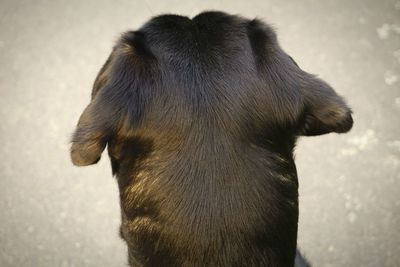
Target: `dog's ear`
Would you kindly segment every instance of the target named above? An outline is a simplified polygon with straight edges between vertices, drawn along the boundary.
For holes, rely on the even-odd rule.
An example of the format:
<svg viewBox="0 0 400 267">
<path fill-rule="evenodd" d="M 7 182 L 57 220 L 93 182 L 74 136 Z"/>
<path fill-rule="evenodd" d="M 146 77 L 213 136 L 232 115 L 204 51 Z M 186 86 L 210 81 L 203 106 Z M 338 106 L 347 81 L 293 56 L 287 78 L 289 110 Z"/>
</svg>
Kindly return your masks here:
<svg viewBox="0 0 400 267">
<path fill-rule="evenodd" d="M 74 165 L 83 166 L 90 165 L 98 162 L 107 143 L 107 140 L 111 134 L 113 126 L 110 125 L 109 114 L 105 111 L 111 104 L 106 102 L 106 94 L 103 92 L 110 89 L 106 88 L 109 81 L 111 73 L 112 63 L 115 51 L 113 51 L 99 72 L 94 83 L 91 96 L 91 101 L 81 115 L 77 126 L 72 138 L 71 155 L 71 159 Z"/>
<path fill-rule="evenodd" d="M 341 133 L 347 132 L 352 128 L 353 122 L 351 109 L 349 108 L 344 99 L 335 92 L 332 87 L 322 80 L 308 74 L 305 74 L 306 79 L 302 79 L 304 81 L 302 88 L 302 93 L 304 97 L 305 104 L 304 113 L 300 134 L 308 136 L 320 135 L 332 132 Z"/>
<path fill-rule="evenodd" d="M 118 115 L 113 109 L 113 103 L 107 99 L 107 92 L 110 88 L 101 88 L 101 90 L 95 95 L 93 99 L 85 109 L 80 117 L 77 127 L 73 135 L 71 150 L 71 158 L 73 163 L 78 166 L 84 166 L 96 163 L 99 161 L 101 154 L 105 148 L 108 141 L 112 136 L 116 129 L 118 120 L 119 120 Z"/>
<path fill-rule="evenodd" d="M 120 128 L 121 122 L 125 119 L 132 121 L 137 117 L 139 107 L 138 100 L 135 96 L 140 85 L 140 78 L 143 73 L 142 69 L 144 59 L 140 54 L 143 41 L 142 35 L 137 32 L 127 32 L 122 37 L 114 48 L 113 51 L 100 71 L 94 83 L 91 102 L 85 109 L 80 117 L 77 127 L 73 135 L 71 150 L 71 158 L 73 163 L 78 166 L 84 166 L 97 163 L 101 155 L 107 144 L 116 134 Z"/>
</svg>

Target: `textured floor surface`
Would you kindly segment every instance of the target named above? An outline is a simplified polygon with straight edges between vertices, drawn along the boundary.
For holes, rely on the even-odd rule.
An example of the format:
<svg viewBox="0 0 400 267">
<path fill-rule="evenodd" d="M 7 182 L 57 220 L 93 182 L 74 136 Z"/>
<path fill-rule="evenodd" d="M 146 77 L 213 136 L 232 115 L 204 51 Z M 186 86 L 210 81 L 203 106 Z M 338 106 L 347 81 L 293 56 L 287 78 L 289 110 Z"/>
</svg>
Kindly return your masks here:
<svg viewBox="0 0 400 267">
<path fill-rule="evenodd" d="M 296 159 L 300 180 L 300 205 L 299 244 L 314 266 L 400 266 L 400 23 L 400 1 L 355 0 L 325 1 L 316 0 L 294 1 L 169 1 L 140 0 L 136 1 L 22 1 L 0 0 L 0 159 L 0 267 L 15 266 L 126 266 L 126 247 L 118 237 L 119 213 L 117 185 L 112 177 L 107 156 L 96 166 L 85 168 L 72 167 L 69 157 L 69 139 L 79 116 L 89 100 L 92 82 L 120 32 L 138 27 L 152 15 L 167 12 L 192 16 L 205 9 L 218 9 L 247 16 L 263 18 L 275 26 L 283 48 L 295 59 L 302 68 L 323 78 L 347 99 L 354 112 L 355 126 L 350 134 L 325 136 L 301 139 L 296 151 Z"/>
</svg>

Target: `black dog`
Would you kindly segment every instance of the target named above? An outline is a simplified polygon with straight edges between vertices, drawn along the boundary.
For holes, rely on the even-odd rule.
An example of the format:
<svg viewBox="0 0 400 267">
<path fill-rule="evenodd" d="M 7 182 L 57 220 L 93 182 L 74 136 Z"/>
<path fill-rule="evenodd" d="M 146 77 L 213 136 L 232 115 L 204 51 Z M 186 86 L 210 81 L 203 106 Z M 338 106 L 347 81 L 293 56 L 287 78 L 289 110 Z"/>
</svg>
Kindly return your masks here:
<svg viewBox="0 0 400 267">
<path fill-rule="evenodd" d="M 296 138 L 302 135 L 317 135 L 333 132 L 342 133 L 350 130 L 353 122 L 350 109 L 328 84 L 300 69 L 290 56 L 281 49 L 273 30 L 258 20 L 249 20 L 219 12 L 204 12 L 192 19 L 175 15 L 164 15 L 153 18 L 138 31 L 124 33 L 117 43 L 94 83 L 91 102 L 82 114 L 73 138 L 71 152 L 73 164 L 81 166 L 97 163 L 107 144 L 113 172 L 117 176 L 120 192 L 122 219 L 121 234 L 128 244 L 130 266 L 293 266 L 296 252 L 298 213 L 298 184 L 293 154 Z"/>
</svg>

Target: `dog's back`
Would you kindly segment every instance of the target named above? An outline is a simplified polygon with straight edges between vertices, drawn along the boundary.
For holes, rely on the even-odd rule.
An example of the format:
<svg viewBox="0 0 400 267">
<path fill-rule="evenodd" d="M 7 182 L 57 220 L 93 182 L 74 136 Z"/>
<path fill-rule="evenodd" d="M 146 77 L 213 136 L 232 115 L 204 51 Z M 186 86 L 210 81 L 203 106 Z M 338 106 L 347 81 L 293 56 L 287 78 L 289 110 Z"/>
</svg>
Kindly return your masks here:
<svg viewBox="0 0 400 267">
<path fill-rule="evenodd" d="M 122 217 L 121 235 L 128 243 L 131 265 L 160 266 L 292 266 L 295 258 L 298 213 L 297 194 L 297 177 L 292 153 L 297 135 L 309 135 L 335 131 L 348 131 L 350 111 L 328 85 L 304 72 L 280 49 L 273 30 L 256 20 L 252 21 L 218 12 L 206 12 L 191 19 L 171 14 L 154 18 L 138 31 L 125 33 L 117 44 L 95 82 L 91 103 L 82 116 L 74 137 L 72 156 L 75 164 L 84 165 L 96 162 L 107 143 L 113 171 L 117 175 L 120 190 Z M 311 109 L 306 102 L 311 98 L 304 89 L 318 84 L 334 102 L 336 115 L 329 110 L 329 119 L 340 115 L 341 122 L 315 126 L 305 112 Z"/>
</svg>

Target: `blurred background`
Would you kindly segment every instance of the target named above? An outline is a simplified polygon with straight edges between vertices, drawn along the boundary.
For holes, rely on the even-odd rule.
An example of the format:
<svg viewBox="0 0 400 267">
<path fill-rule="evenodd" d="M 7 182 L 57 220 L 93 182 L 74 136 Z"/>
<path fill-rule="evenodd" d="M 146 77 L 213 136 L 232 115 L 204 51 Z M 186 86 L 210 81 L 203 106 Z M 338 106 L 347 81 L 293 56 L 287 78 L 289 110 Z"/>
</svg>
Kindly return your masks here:
<svg viewBox="0 0 400 267">
<path fill-rule="evenodd" d="M 342 135 L 333 134 L 311 138 L 300 138 L 296 152 L 300 189 L 299 246 L 315 266 L 400 266 L 400 0 L 308 0 L 296 1 L 268 0 L 226 1 L 222 0 L 184 1 L 139 0 L 135 1 L 58 0 L 46 1 L 0 0 L 0 7 L 0 218 L 0 267 L 15 266 L 126 266 L 126 247 L 117 234 L 120 220 L 117 185 L 111 174 L 109 160 L 105 154 L 98 165 L 85 168 L 73 167 L 69 157 L 69 140 L 80 114 L 89 101 L 92 84 L 98 71 L 110 52 L 114 42 L 121 32 L 139 27 L 152 16 L 167 12 L 192 16 L 204 10 L 216 9 L 262 19 L 275 26 L 282 46 L 304 70 L 318 75 L 329 83 L 347 99 L 354 112 L 355 125 L 350 134 Z"/>
</svg>

